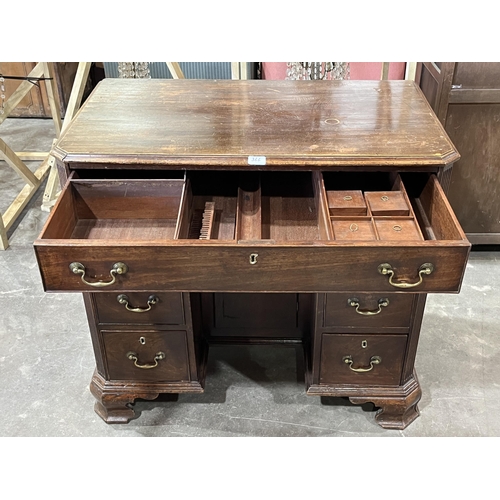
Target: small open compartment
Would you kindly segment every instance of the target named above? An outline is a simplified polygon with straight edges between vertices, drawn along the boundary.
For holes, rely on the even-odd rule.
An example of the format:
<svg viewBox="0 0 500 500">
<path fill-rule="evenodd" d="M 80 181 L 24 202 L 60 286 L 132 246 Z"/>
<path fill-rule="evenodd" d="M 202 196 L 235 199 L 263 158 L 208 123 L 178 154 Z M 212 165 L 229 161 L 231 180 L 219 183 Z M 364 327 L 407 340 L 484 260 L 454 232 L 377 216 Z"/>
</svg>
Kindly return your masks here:
<svg viewBox="0 0 500 500">
<path fill-rule="evenodd" d="M 380 173 L 326 172 L 323 176 L 333 234 L 332 239 L 340 241 L 371 241 L 375 240 L 392 241 L 411 241 L 424 239 L 403 182 L 400 176 L 394 173 Z M 361 209 L 360 194 L 365 202 L 364 215 L 353 214 L 353 210 L 348 205 L 352 200 Z M 346 205 L 342 207 L 343 193 L 348 193 Z"/>
<path fill-rule="evenodd" d="M 239 174 L 234 172 L 208 171 L 190 172 L 186 185 L 186 191 L 181 210 L 179 239 L 210 240 L 235 240 L 235 233 Z"/>
<path fill-rule="evenodd" d="M 312 241 L 329 238 L 321 237 L 325 232 L 325 223 L 321 224 L 318 215 L 319 193 L 313 187 L 313 177 L 311 172 L 264 172 L 194 171 L 189 174 L 179 216 L 179 239 L 200 240 L 215 240 L 241 242 L 256 241 L 278 242 L 285 241 Z"/>
<path fill-rule="evenodd" d="M 71 177 L 59 200 L 57 207 L 53 212 L 41 237 L 42 239 L 97 240 L 108 239 L 127 240 L 168 240 L 177 238 L 179 211 L 184 190 L 184 179 L 79 179 Z"/>
<path fill-rule="evenodd" d="M 293 241 L 311 241 L 326 239 L 322 236 L 325 232 L 321 222 L 318 209 L 319 201 L 319 193 L 313 188 L 313 177 L 311 172 L 264 172 L 244 174 L 240 178 L 238 201 L 237 234 L 238 241 L 269 240 L 274 242 Z"/>
<path fill-rule="evenodd" d="M 319 221 L 312 181 L 311 172 L 290 172 L 286 173 L 270 172 L 261 174 L 262 210 L 262 239 L 269 239 L 277 241 L 311 241 L 320 239 Z"/>
<path fill-rule="evenodd" d="M 470 243 L 467 241 L 466 237 L 436 176 L 432 174 L 412 172 L 401 174 L 402 184 L 407 188 L 407 195 L 410 201 L 412 212 L 415 216 L 415 220 L 424 240 L 453 241 L 463 241 L 470 247 Z"/>
<path fill-rule="evenodd" d="M 251 172 L 240 175 L 238 191 L 238 204 L 236 228 L 236 240 L 243 241 L 262 240 L 262 199 L 261 192 L 260 173 L 256 172 Z"/>
</svg>

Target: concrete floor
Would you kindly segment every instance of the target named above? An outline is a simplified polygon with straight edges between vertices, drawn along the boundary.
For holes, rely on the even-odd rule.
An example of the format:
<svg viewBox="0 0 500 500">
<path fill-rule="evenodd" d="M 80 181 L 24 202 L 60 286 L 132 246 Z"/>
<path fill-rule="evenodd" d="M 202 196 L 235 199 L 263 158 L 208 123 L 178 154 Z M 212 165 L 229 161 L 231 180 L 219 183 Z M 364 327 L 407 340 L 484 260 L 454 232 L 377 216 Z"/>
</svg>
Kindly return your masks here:
<svg viewBox="0 0 500 500">
<path fill-rule="evenodd" d="M 126 425 L 106 425 L 93 411 L 94 399 L 88 388 L 94 368 L 93 352 L 82 299 L 79 294 L 44 294 L 32 246 L 49 214 L 40 210 L 43 187 L 26 209 L 18 224 L 10 232 L 10 248 L 0 253 L 0 404 L 1 409 L 0 436 L 389 436 L 500 436 L 500 345 L 498 319 L 500 315 L 500 252 L 472 252 L 460 295 L 437 294 L 429 295 L 415 367 L 424 393 L 419 406 L 422 415 L 404 431 L 384 430 L 375 423 L 373 409 L 352 405 L 343 399 L 321 399 L 304 395 L 304 384 L 297 381 L 294 350 L 284 348 L 256 347 L 218 347 L 211 350 L 205 394 L 199 395 L 180 395 L 176 403 L 167 397 L 152 402 L 138 401 L 135 406 L 141 416 Z M 48 150 L 54 136 L 53 123 L 49 120 L 8 119 L 0 128 L 0 136 L 15 150 Z M 4 163 L 0 161 L 0 210 L 5 210 L 24 184 Z"/>
</svg>

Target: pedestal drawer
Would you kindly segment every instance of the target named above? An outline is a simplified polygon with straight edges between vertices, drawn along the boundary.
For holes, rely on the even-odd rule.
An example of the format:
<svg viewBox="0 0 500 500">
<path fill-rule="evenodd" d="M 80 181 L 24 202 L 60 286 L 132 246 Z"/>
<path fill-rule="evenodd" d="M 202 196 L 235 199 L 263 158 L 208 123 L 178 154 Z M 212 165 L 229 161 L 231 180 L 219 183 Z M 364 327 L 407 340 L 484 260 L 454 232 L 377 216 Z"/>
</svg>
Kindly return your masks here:
<svg viewBox="0 0 500 500">
<path fill-rule="evenodd" d="M 139 330 L 135 331 L 102 331 L 106 366 L 108 373 L 107 380 L 129 380 L 155 382 L 166 382 L 189 381 L 189 370 L 186 331 L 152 331 Z"/>
<path fill-rule="evenodd" d="M 393 327 L 408 328 L 410 324 L 412 307 L 416 294 L 362 293 L 354 292 L 352 293 L 331 293 L 324 296 L 324 313 L 323 327 L 353 328 L 389 328 Z"/>
<path fill-rule="evenodd" d="M 129 292 L 125 293 L 114 293 L 92 294 L 96 305 L 99 324 L 108 323 L 147 324 L 151 325 L 158 324 L 185 325 L 185 320 L 182 293 L 148 292 Z"/>
<path fill-rule="evenodd" d="M 320 384 L 336 385 L 341 384 L 350 384 L 363 386 L 370 385 L 399 385 L 400 381 L 406 347 L 407 335 L 373 335 L 367 336 L 361 335 L 323 334 L 320 367 Z"/>
</svg>

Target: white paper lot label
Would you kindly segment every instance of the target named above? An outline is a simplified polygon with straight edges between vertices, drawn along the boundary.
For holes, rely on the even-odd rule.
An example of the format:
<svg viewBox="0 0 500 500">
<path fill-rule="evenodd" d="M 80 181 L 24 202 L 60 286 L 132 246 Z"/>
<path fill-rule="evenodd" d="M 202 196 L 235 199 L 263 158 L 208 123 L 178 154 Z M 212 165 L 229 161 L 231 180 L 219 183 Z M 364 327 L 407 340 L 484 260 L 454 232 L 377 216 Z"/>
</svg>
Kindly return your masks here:
<svg viewBox="0 0 500 500">
<path fill-rule="evenodd" d="M 267 165 L 266 164 L 266 157 L 264 156 L 249 156 L 248 159 L 248 165 L 261 166 Z"/>
</svg>

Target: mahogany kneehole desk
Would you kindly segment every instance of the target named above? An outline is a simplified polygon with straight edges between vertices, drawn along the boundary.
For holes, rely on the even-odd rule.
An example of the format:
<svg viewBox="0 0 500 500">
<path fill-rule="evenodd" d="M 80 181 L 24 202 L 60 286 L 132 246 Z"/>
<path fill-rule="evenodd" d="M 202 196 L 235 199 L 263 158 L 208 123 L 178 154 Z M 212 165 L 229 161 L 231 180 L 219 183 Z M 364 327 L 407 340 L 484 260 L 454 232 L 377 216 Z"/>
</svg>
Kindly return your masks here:
<svg viewBox="0 0 500 500">
<path fill-rule="evenodd" d="M 427 292 L 459 292 L 470 246 L 445 196 L 453 163 L 460 157 L 414 82 L 125 80 L 107 79 L 99 84 L 54 148 L 64 189 L 34 247 L 46 292 L 83 292 L 97 364 L 90 388 L 97 400 L 95 410 L 108 423 L 125 423 L 135 416 L 132 404 L 136 398 L 154 399 L 161 393 L 203 392 L 209 346 L 215 343 L 293 345 L 304 350 L 307 394 L 346 397 L 356 404 L 371 402 L 380 408 L 375 418 L 382 427 L 403 429 L 417 417 L 421 390 L 413 368 Z"/>
</svg>

